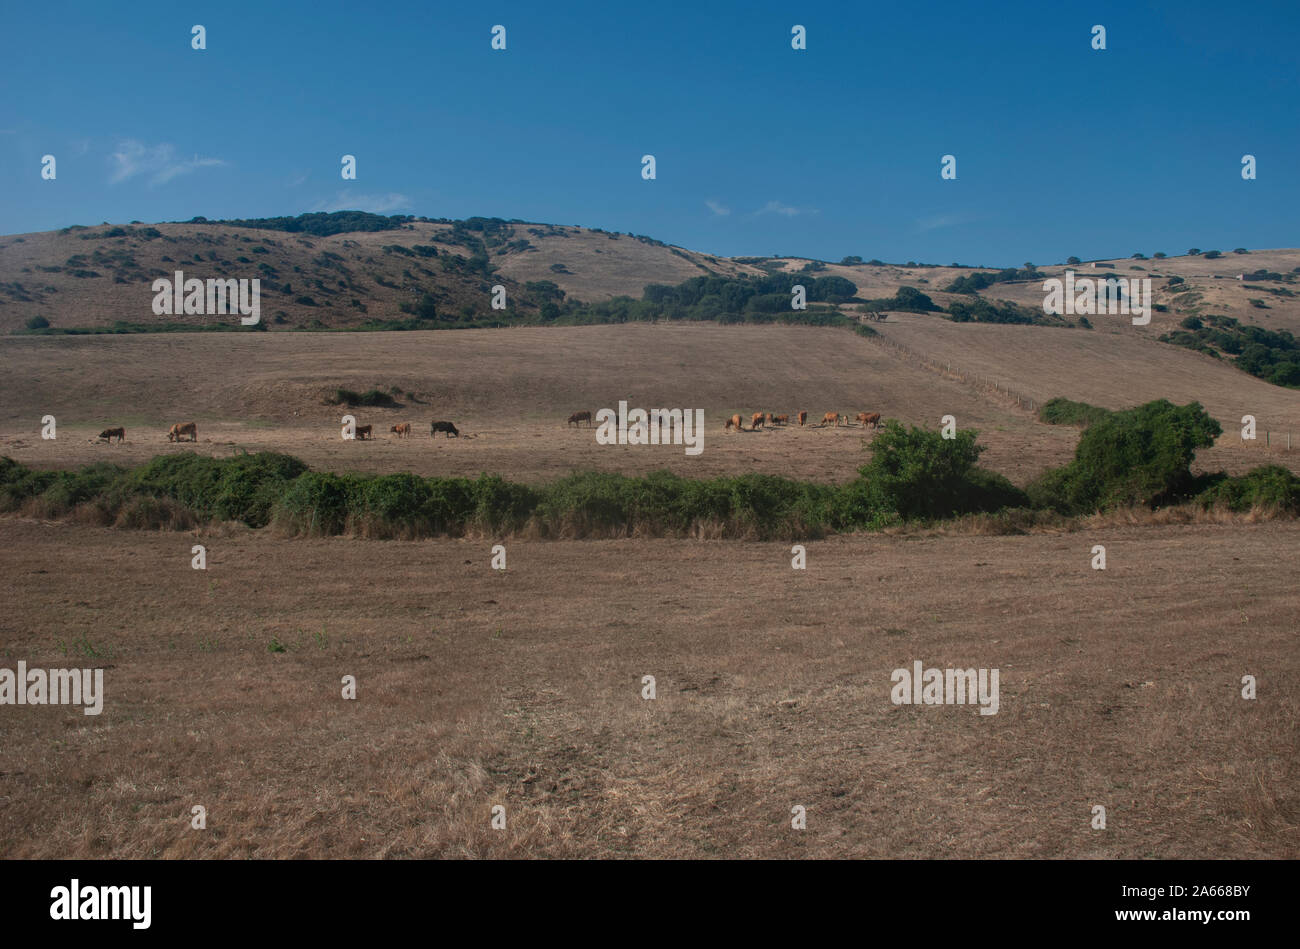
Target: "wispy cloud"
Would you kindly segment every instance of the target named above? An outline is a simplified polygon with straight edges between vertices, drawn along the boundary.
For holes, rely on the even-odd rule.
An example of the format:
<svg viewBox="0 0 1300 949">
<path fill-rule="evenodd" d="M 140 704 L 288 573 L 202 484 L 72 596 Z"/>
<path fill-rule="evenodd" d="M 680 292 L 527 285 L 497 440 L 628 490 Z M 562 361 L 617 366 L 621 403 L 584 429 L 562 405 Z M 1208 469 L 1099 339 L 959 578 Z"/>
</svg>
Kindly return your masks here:
<svg viewBox="0 0 1300 949">
<path fill-rule="evenodd" d="M 786 216 L 796 216 L 804 214 L 815 214 L 819 213 L 817 209 L 800 208 L 787 205 L 775 200 L 770 200 L 765 206 L 754 212 L 755 216 L 774 213 Z"/>
<path fill-rule="evenodd" d="M 943 214 L 917 219 L 913 225 L 915 230 L 922 233 L 945 228 L 957 226 L 966 222 L 965 216 L 955 214 Z"/>
<path fill-rule="evenodd" d="M 708 209 L 718 216 L 726 216 L 731 214 L 731 210 L 717 201 L 710 199 L 705 202 Z"/>
<path fill-rule="evenodd" d="M 403 194 L 390 192 L 385 194 L 355 194 L 346 190 L 337 193 L 334 197 L 318 201 L 312 211 L 322 211 L 359 210 L 374 213 L 387 213 L 411 207 L 411 199 Z"/>
<path fill-rule="evenodd" d="M 111 169 L 109 181 L 115 184 L 140 176 L 146 176 L 151 186 L 163 184 L 181 175 L 187 174 L 201 168 L 225 165 L 223 159 L 195 156 L 191 158 L 177 158 L 175 145 L 166 143 L 148 146 L 136 140 L 128 139 L 119 144 L 110 157 Z"/>
</svg>

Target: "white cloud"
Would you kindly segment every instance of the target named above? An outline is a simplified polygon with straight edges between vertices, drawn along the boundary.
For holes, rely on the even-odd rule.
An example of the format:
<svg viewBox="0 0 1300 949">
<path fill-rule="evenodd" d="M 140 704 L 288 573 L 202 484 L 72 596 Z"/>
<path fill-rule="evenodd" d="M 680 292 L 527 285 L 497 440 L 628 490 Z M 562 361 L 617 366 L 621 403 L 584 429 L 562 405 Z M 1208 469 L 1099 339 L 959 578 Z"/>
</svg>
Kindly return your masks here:
<svg viewBox="0 0 1300 949">
<path fill-rule="evenodd" d="M 924 232 L 957 226 L 968 222 L 968 218 L 960 214 L 944 214 L 917 219 L 913 224 L 915 231 Z"/>
<path fill-rule="evenodd" d="M 705 202 L 708 209 L 718 216 L 726 216 L 731 213 L 730 209 L 724 206 L 718 202 L 710 199 Z"/>
<path fill-rule="evenodd" d="M 195 156 L 189 159 L 177 159 L 175 146 L 167 143 L 149 146 L 131 138 L 119 144 L 110 157 L 112 168 L 109 181 L 115 184 L 139 176 L 147 176 L 151 185 L 163 184 L 178 176 L 192 172 L 200 168 L 226 165 L 222 159 Z"/>
<path fill-rule="evenodd" d="M 775 213 L 785 216 L 797 216 L 803 214 L 813 214 L 820 213 L 815 209 L 800 208 L 783 204 L 775 200 L 771 200 L 762 208 L 755 212 L 755 216 L 771 213 Z"/>
<path fill-rule="evenodd" d="M 318 201 L 311 210 L 331 212 L 345 210 L 357 210 L 380 214 L 411 207 L 411 199 L 403 194 L 390 192 L 385 194 L 355 194 L 343 189 L 332 198 Z"/>
</svg>

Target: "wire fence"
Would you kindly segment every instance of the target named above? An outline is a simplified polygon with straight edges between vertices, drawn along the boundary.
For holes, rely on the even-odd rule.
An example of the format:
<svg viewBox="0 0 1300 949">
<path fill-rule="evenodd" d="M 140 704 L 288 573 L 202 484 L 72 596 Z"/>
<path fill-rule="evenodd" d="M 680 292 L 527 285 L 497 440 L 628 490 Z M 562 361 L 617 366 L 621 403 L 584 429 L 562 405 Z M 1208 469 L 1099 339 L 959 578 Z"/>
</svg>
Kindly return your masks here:
<svg viewBox="0 0 1300 949">
<path fill-rule="evenodd" d="M 1007 404 L 1012 404 L 1029 413 L 1036 414 L 1040 404 L 1033 398 L 1010 387 L 1002 379 L 964 371 L 950 362 L 935 360 L 882 335 L 877 335 L 870 340 L 897 352 L 913 364 L 948 379 L 960 382 L 986 395 L 990 395 Z"/>
</svg>

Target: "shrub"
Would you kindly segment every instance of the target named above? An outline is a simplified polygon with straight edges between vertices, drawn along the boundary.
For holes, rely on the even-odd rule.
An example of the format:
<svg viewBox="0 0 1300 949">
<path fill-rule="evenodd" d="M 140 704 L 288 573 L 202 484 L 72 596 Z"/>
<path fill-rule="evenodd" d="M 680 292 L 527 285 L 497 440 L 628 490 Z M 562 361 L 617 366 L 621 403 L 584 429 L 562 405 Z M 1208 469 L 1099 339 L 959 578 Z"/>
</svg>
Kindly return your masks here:
<svg viewBox="0 0 1300 949">
<path fill-rule="evenodd" d="M 1095 423 L 1109 415 L 1109 410 L 1083 402 L 1074 401 L 1060 397 L 1050 400 L 1040 407 L 1038 414 L 1039 420 L 1048 424 L 1059 425 L 1075 425 L 1086 427 Z"/>
<path fill-rule="evenodd" d="M 1027 499 L 1004 478 L 975 468 L 975 464 L 983 448 L 976 445 L 977 431 L 960 429 L 951 440 L 938 433 L 913 426 L 906 430 L 898 421 L 890 421 L 871 443 L 872 459 L 860 472 L 866 483 L 857 500 L 868 512 L 893 511 L 905 520 L 942 518 L 957 514 L 994 509 L 999 499 L 1013 498 L 1022 503 Z"/>
<path fill-rule="evenodd" d="M 369 407 L 398 407 L 399 403 L 387 392 L 374 388 L 363 393 L 358 393 L 353 390 L 342 388 L 338 388 L 332 400 L 327 400 L 327 404 L 346 405 L 350 407 L 362 406 Z"/>
<path fill-rule="evenodd" d="M 1084 514 L 1126 505 L 1156 506 L 1182 497 L 1194 484 L 1189 468 L 1197 448 L 1210 446 L 1223 429 L 1197 402 L 1179 407 L 1163 399 L 1125 411 L 1113 412 L 1089 426 L 1082 435 L 1072 463 L 1046 472 L 1027 488 L 1035 507 L 1049 507 L 1067 514 Z"/>
<path fill-rule="evenodd" d="M 50 326 L 48 319 L 43 316 L 37 315 L 28 319 L 25 325 L 27 329 L 33 330 L 46 328 Z"/>
<path fill-rule="evenodd" d="M 1236 512 L 1258 509 L 1276 510 L 1294 514 L 1300 513 L 1300 479 L 1284 466 L 1268 465 L 1255 468 L 1243 475 L 1235 477 L 1222 477 L 1196 497 L 1197 502 L 1206 508 L 1221 506 Z"/>
</svg>

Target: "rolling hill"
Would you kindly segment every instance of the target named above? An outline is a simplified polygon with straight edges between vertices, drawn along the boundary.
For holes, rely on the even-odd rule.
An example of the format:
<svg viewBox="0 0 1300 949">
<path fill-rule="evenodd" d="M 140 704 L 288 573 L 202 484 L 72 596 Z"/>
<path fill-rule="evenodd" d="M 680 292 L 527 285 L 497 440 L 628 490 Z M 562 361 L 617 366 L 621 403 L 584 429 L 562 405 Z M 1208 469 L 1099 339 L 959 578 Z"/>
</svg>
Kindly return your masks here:
<svg viewBox="0 0 1300 949">
<path fill-rule="evenodd" d="M 1040 312 L 1044 294 L 1041 278 L 996 282 L 973 295 L 944 292 L 957 278 L 996 273 L 992 268 L 823 262 L 797 258 L 721 257 L 669 245 L 649 237 L 576 227 L 481 218 L 454 221 L 344 213 L 251 221 L 75 226 L 55 231 L 0 237 L 0 334 L 22 331 L 33 318 L 45 318 L 54 329 L 108 327 L 118 322 L 144 327 L 219 323 L 223 317 L 154 315 L 152 280 L 183 271 L 187 278 L 260 278 L 263 322 L 269 330 L 347 328 L 411 318 L 423 300 L 432 303 L 430 329 L 445 319 L 493 321 L 504 315 L 490 308 L 490 288 L 498 283 L 507 289 L 507 316 L 535 316 L 555 286 L 572 300 L 594 303 L 622 295 L 639 299 L 647 284 L 676 284 L 697 276 L 752 277 L 770 273 L 806 273 L 810 278 L 836 276 L 853 282 L 861 299 L 891 298 L 903 285 L 919 289 L 941 306 L 973 299 L 1006 300 Z M 1165 308 L 1144 328 L 1116 318 L 1093 318 L 1095 330 L 1155 336 L 1170 331 L 1185 316 L 1218 314 L 1272 330 L 1300 331 L 1300 250 L 1264 250 L 1241 254 L 1116 260 L 1038 267 L 1043 277 L 1058 277 L 1071 268 L 1081 276 L 1151 277 L 1155 302 Z"/>
</svg>

